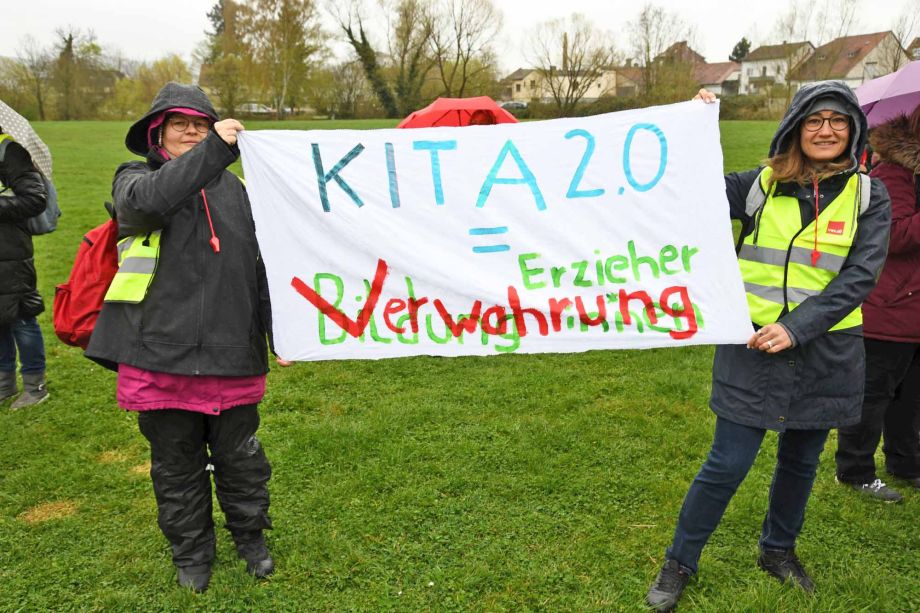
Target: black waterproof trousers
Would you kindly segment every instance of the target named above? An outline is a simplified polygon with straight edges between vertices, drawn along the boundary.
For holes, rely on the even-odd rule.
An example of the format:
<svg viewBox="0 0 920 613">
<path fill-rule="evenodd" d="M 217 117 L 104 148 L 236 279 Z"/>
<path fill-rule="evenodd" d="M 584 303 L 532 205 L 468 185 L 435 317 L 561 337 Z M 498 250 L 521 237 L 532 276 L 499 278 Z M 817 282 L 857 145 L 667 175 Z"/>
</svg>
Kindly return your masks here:
<svg viewBox="0 0 920 613">
<path fill-rule="evenodd" d="M 269 499 L 267 484 L 271 475 L 271 467 L 255 434 L 259 424 L 257 404 L 234 407 L 214 416 L 182 410 L 165 409 L 138 413 L 139 429 L 151 444 L 151 475 L 158 508 L 158 524 L 172 547 L 173 561 L 177 567 L 211 564 L 215 555 L 215 543 L 210 476 L 206 466 L 212 463 L 218 501 L 226 517 L 226 526 L 239 546 L 272 525 L 268 515 Z"/>
<path fill-rule="evenodd" d="M 857 425 L 840 428 L 838 434 L 838 449 L 836 455 L 837 477 L 840 481 L 855 484 L 871 483 L 876 477 L 874 454 L 884 432 L 884 450 L 887 471 L 894 476 L 905 478 L 920 477 L 920 344 L 884 341 L 866 338 L 865 342 L 866 352 L 866 383 L 861 422 Z"/>
</svg>

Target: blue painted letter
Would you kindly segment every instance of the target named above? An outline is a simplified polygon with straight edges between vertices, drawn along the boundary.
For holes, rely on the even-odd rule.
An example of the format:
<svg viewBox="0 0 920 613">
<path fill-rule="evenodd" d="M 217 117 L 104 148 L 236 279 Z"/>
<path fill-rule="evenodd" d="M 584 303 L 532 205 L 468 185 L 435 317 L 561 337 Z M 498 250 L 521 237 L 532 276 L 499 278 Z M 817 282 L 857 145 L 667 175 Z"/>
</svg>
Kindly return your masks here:
<svg viewBox="0 0 920 613">
<path fill-rule="evenodd" d="M 643 192 L 650 190 L 659 182 L 663 175 L 667 164 L 668 151 L 667 141 L 664 134 L 660 128 L 653 124 L 635 124 L 630 129 L 625 140 L 623 155 L 623 165 L 627 181 L 636 191 Z M 631 166 L 630 157 L 632 142 L 636 132 L 641 129 L 648 130 L 657 136 L 659 142 L 660 150 L 659 167 L 657 173 L 652 180 L 647 183 L 638 183 L 633 176 Z"/>
<path fill-rule="evenodd" d="M 430 152 L 431 166 L 435 195 L 435 200 L 437 205 L 444 205 L 444 200 L 440 168 L 439 151 L 446 150 L 455 150 L 457 147 L 457 140 L 450 140 L 446 141 L 413 141 L 413 148 L 416 150 L 426 150 Z"/>
<path fill-rule="evenodd" d="M 385 145 L 386 161 L 389 184 L 390 197 L 393 208 L 400 208 L 400 200 L 398 188 L 398 182 L 395 164 L 395 157 L 393 144 L 388 142 Z"/>
<path fill-rule="evenodd" d="M 497 158 L 481 188 L 476 206 L 480 208 L 484 206 L 494 184 L 525 184 L 531 189 L 538 211 L 546 210 L 546 203 L 534 176 L 511 140 L 508 140 L 502 148 Z M 521 178 L 498 178 L 497 174 L 509 153 L 517 165 L 521 173 Z"/>
<path fill-rule="evenodd" d="M 363 206 L 363 202 L 350 186 L 339 176 L 339 172 L 351 161 L 361 153 L 365 147 L 359 143 L 347 154 L 327 173 L 324 172 L 319 146 L 317 143 L 312 143 L 312 149 L 314 164 L 318 182 L 320 196 L 323 208 L 325 212 L 330 212 L 330 207 L 327 192 L 327 183 L 331 180 L 335 180 L 343 190 L 351 197 L 355 204 L 359 207 Z"/>
<path fill-rule="evenodd" d="M 565 134 L 565 138 L 568 139 L 578 136 L 586 138 L 586 148 L 580 163 L 573 177 L 567 192 L 567 198 L 575 198 L 598 197 L 604 194 L 605 190 L 601 188 L 581 191 L 578 188 L 595 148 L 595 139 L 591 133 L 582 129 L 574 129 Z"/>
</svg>

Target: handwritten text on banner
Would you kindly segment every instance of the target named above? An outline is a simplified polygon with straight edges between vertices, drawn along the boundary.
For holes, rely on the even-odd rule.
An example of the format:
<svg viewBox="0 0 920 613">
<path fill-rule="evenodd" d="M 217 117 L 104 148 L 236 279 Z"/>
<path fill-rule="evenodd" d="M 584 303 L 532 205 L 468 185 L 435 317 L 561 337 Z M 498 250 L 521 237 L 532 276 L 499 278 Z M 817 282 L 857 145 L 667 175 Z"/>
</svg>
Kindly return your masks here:
<svg viewBox="0 0 920 613">
<path fill-rule="evenodd" d="M 723 181 L 717 106 L 692 102 L 593 117 L 506 125 L 401 130 L 273 131 L 243 132 L 240 138 L 244 169 L 272 299 L 275 347 L 280 356 L 294 360 L 381 358 L 422 354 L 451 355 L 552 352 L 744 342 L 752 331 L 733 245 Z"/>
</svg>

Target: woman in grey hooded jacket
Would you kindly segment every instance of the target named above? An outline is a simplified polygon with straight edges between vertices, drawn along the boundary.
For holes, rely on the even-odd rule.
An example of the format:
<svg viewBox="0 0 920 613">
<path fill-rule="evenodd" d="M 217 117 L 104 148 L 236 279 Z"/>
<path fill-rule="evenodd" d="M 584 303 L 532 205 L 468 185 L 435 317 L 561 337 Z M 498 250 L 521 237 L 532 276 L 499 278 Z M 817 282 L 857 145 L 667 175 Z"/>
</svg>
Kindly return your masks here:
<svg viewBox="0 0 920 613">
<path fill-rule="evenodd" d="M 716 347 L 710 406 L 717 416 L 712 449 L 685 498 L 665 561 L 646 598 L 649 605 L 660 610 L 672 609 L 696 569 L 703 547 L 719 523 L 728 504 L 749 471 L 768 429 L 779 433 L 777 461 L 760 539 L 759 567 L 782 582 L 789 581 L 810 592 L 814 585 L 794 552 L 828 430 L 859 421 L 864 379 L 861 303 L 874 286 L 886 256 L 890 210 L 888 195 L 881 183 L 859 174 L 857 162 L 866 144 L 867 123 L 854 94 L 843 82 L 820 82 L 805 86 L 796 94 L 772 141 L 768 159 L 762 168 L 726 176 L 726 190 L 732 217 L 743 222 L 737 252 L 755 333 L 745 346 L 729 345 Z M 711 103 L 716 97 L 703 89 L 697 98 Z"/>
<path fill-rule="evenodd" d="M 149 111 L 128 129 L 126 147 L 147 160 L 123 163 L 114 174 L 113 199 L 119 228 L 121 261 L 85 355 L 118 372 L 117 397 L 120 407 L 138 413 L 138 426 L 151 446 L 151 474 L 158 507 L 158 523 L 170 544 L 179 584 L 200 592 L 208 588 L 215 551 L 210 465 L 213 471 L 217 497 L 238 552 L 250 574 L 261 579 L 274 571 L 262 531 L 271 527 L 268 490 L 271 468 L 256 433 L 260 420 L 257 405 L 264 395 L 270 310 L 265 271 L 259 253 L 250 206 L 243 184 L 226 169 L 237 157 L 236 136 L 243 126 L 233 119 L 220 120 L 205 93 L 196 86 L 167 83 L 156 96 Z"/>
</svg>

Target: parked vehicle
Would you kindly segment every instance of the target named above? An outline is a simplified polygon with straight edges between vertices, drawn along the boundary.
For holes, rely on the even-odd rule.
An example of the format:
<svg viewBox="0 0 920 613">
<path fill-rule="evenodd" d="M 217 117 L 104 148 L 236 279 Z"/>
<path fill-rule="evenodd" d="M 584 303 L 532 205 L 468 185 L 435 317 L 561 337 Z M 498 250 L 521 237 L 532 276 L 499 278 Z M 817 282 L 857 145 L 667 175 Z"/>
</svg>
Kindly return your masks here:
<svg viewBox="0 0 920 613">
<path fill-rule="evenodd" d="M 526 102 L 520 101 L 509 101 L 503 102 L 500 106 L 505 109 L 510 110 L 519 110 L 526 109 L 528 106 Z"/>
<path fill-rule="evenodd" d="M 261 103 L 248 102 L 240 105 L 237 110 L 242 115 L 267 115 L 274 114 L 275 110 Z"/>
</svg>

